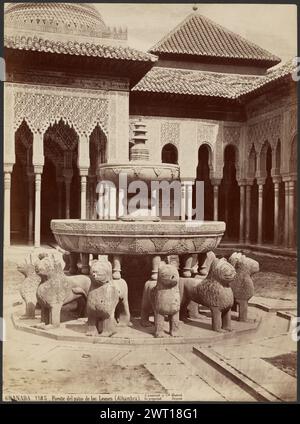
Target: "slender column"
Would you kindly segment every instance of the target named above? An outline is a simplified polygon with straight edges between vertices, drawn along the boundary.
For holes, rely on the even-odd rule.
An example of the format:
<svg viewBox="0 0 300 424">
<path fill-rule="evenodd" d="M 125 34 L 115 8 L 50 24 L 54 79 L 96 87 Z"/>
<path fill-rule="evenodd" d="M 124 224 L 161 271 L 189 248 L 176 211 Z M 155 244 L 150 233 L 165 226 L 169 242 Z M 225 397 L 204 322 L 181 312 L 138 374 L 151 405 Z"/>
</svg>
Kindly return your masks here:
<svg viewBox="0 0 300 424">
<path fill-rule="evenodd" d="M 58 215 L 59 219 L 63 218 L 62 210 L 63 192 L 63 180 L 60 178 L 57 179 L 58 198 Z"/>
<path fill-rule="evenodd" d="M 289 241 L 289 181 L 285 181 L 284 185 L 285 191 L 285 205 L 284 224 L 284 244 L 287 248 L 288 247 Z"/>
<path fill-rule="evenodd" d="M 251 185 L 247 185 L 246 188 L 246 224 L 245 237 L 245 241 L 248 245 L 250 242 L 250 224 L 251 226 L 250 218 L 250 214 L 251 196 Z"/>
<path fill-rule="evenodd" d="M 213 189 L 214 204 L 213 209 L 214 217 L 214 221 L 217 221 L 218 219 L 218 203 L 219 189 L 219 185 L 215 185 L 214 184 Z"/>
<path fill-rule="evenodd" d="M 36 247 L 40 247 L 40 242 L 41 220 L 41 179 L 42 167 L 35 167 L 35 210 L 34 241 L 34 246 Z M 36 169 L 39 168 L 41 169 Z"/>
<path fill-rule="evenodd" d="M 258 238 L 257 242 L 258 244 L 262 244 L 262 223 L 263 205 L 263 184 L 259 184 L 258 187 Z"/>
<path fill-rule="evenodd" d="M 296 229 L 294 227 L 294 199 L 295 189 L 295 185 L 294 181 L 290 181 L 289 184 L 289 226 L 288 224 L 289 230 L 289 244 L 288 242 L 289 247 L 294 247 L 295 245 L 295 233 Z"/>
<path fill-rule="evenodd" d="M 65 190 L 65 215 L 66 219 L 69 219 L 70 217 L 70 190 L 73 173 L 72 170 L 70 170 L 66 169 L 64 172 Z"/>
<path fill-rule="evenodd" d="M 110 199 L 109 186 L 106 185 L 104 188 L 104 194 L 103 198 L 104 204 L 104 219 L 108 220 L 109 218 L 109 205 Z"/>
<path fill-rule="evenodd" d="M 245 213 L 245 185 L 240 185 L 240 222 L 239 239 L 240 243 L 243 243 L 244 241 L 244 225 L 245 219 L 244 221 Z"/>
<path fill-rule="evenodd" d="M 34 230 L 34 247 L 40 247 L 41 225 L 41 175 L 43 171 L 44 159 L 43 138 L 43 134 L 38 132 L 39 133 L 34 133 L 33 140 L 33 144 L 32 161 L 34 170 L 35 178 L 35 207 Z"/>
<path fill-rule="evenodd" d="M 185 182 L 181 182 L 181 220 L 184 221 L 185 221 L 186 207 L 186 187 Z"/>
<path fill-rule="evenodd" d="M 11 171 L 9 172 L 5 172 L 4 175 L 4 246 L 9 248 L 10 244 L 10 219 L 11 197 Z"/>
<path fill-rule="evenodd" d="M 192 220 L 192 212 L 193 214 L 192 207 L 192 198 L 193 182 L 191 181 L 190 180 L 187 184 L 186 197 L 187 195 L 187 220 L 190 221 Z"/>
<path fill-rule="evenodd" d="M 33 244 L 33 230 L 34 214 L 33 210 L 34 190 L 34 174 L 30 173 L 28 173 L 28 203 L 29 207 L 28 216 L 28 240 L 29 244 Z"/>
<path fill-rule="evenodd" d="M 81 207 L 80 215 L 81 219 L 86 219 L 86 198 L 87 192 L 86 194 L 87 184 L 87 179 L 86 175 L 81 175 L 80 179 L 81 181 L 81 204 L 80 209 Z"/>
<path fill-rule="evenodd" d="M 274 182 L 274 244 L 277 245 L 279 244 L 279 182 L 275 181 L 277 182 Z"/>
<path fill-rule="evenodd" d="M 117 190 L 115 186 L 110 186 L 109 189 L 109 219 L 114 220 L 117 218 Z"/>
</svg>

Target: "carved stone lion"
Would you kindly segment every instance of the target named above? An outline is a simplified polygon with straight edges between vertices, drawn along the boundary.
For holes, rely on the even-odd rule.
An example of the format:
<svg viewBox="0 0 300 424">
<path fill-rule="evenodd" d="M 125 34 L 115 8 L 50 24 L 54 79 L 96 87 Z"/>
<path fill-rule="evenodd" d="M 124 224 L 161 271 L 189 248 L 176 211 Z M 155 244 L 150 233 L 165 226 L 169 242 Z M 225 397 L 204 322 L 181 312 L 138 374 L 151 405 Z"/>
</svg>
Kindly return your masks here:
<svg viewBox="0 0 300 424">
<path fill-rule="evenodd" d="M 91 284 L 91 279 L 87 276 L 82 275 L 70 276 L 66 276 L 63 271 L 61 263 L 56 260 L 53 256 L 47 256 L 36 262 L 35 266 L 37 274 L 41 276 L 43 282 L 39 286 L 37 290 L 37 298 L 41 308 L 41 319 L 42 323 L 56 327 L 60 326 L 60 314 L 63 306 L 74 301 L 81 301 L 82 299 L 86 300 Z M 81 309 L 81 316 L 83 312 Z"/>
<path fill-rule="evenodd" d="M 205 306 L 211 310 L 212 320 L 212 329 L 219 332 L 231 330 L 231 309 L 234 302 L 233 293 L 230 285 L 236 275 L 236 272 L 234 268 L 225 258 L 219 259 L 215 258 L 212 263 L 207 277 L 200 282 L 199 279 L 189 278 L 181 278 L 180 281 L 183 301 L 182 306 L 185 309 L 188 303 L 192 301 Z M 196 279 L 197 284 L 194 283 Z"/>
<path fill-rule="evenodd" d="M 251 277 L 254 273 L 259 272 L 259 263 L 253 259 L 246 256 L 241 253 L 235 252 L 230 257 L 228 261 L 234 266 L 237 274 L 233 281 L 230 284 L 234 297 L 234 301 L 238 304 L 239 314 L 239 321 L 247 321 L 248 317 L 248 303 L 250 299 L 254 294 L 254 286 L 253 281 Z"/>
<path fill-rule="evenodd" d="M 119 302 L 119 292 L 112 279 L 112 267 L 110 262 L 104 259 L 102 260 L 96 260 L 92 262 L 90 272 L 92 283 L 90 291 L 88 295 L 87 304 L 88 326 L 87 336 L 95 335 L 99 334 L 104 337 L 109 337 L 116 333 L 116 328 L 115 311 L 116 307 Z"/>
<path fill-rule="evenodd" d="M 178 332 L 179 326 L 180 297 L 179 286 L 179 274 L 177 268 L 173 265 L 168 265 L 164 263 L 161 263 L 158 269 L 158 273 L 157 282 L 151 280 L 146 283 L 144 289 L 142 301 L 141 321 L 141 325 L 146 326 L 152 325 L 149 320 L 149 316 L 153 310 L 154 312 L 155 337 L 164 337 L 164 323 L 165 317 L 168 317 L 170 333 L 171 336 L 176 336 Z"/>
<path fill-rule="evenodd" d="M 25 313 L 24 318 L 35 318 L 35 311 L 37 303 L 37 295 L 36 297 L 37 289 L 41 282 L 41 277 L 36 273 L 34 264 L 25 262 L 26 263 L 20 264 L 17 267 L 18 271 L 22 273 L 25 277 L 20 288 L 20 294 L 25 303 Z"/>
</svg>

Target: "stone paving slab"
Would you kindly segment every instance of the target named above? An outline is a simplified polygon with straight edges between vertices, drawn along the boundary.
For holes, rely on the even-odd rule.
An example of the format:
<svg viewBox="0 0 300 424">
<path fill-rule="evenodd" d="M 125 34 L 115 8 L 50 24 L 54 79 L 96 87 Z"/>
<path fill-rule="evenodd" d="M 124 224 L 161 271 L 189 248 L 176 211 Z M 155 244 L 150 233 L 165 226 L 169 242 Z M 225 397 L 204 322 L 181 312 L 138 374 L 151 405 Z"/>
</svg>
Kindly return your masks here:
<svg viewBox="0 0 300 424">
<path fill-rule="evenodd" d="M 255 346 L 253 346 L 253 350 L 249 350 L 249 345 L 240 346 L 240 350 L 232 348 L 232 353 L 225 349 L 208 348 L 194 347 L 194 353 L 214 366 L 242 387 L 243 387 L 251 393 L 257 396 L 257 400 L 279 401 L 292 401 L 296 400 L 297 380 L 267 362 L 261 357 L 257 357 L 255 351 Z M 281 353 L 273 346 L 258 346 L 258 355 L 262 355 L 265 357 L 271 357 Z M 283 342 L 287 340 L 283 337 L 276 342 Z M 283 353 L 286 353 L 288 348 L 286 345 Z M 237 350 L 237 356 L 233 355 L 235 350 Z"/>
<path fill-rule="evenodd" d="M 174 364 L 147 364 L 146 367 L 162 386 L 166 388 L 170 393 L 175 392 L 183 393 L 185 399 L 203 401 L 221 401 L 223 400 L 222 396 L 213 389 L 196 374 L 191 371 L 185 364 L 177 364 L 175 367 Z"/>
<path fill-rule="evenodd" d="M 295 401 L 297 392 L 297 379 L 284 372 L 260 358 L 245 358 L 238 360 L 230 360 L 230 365 L 254 381 L 267 391 L 280 400 L 285 401 Z"/>
<path fill-rule="evenodd" d="M 289 334 L 283 334 L 279 336 L 271 337 L 264 338 L 247 343 L 232 344 L 231 346 L 223 346 L 220 344 L 213 346 L 214 353 L 215 352 L 223 357 L 228 360 L 241 359 L 257 358 L 266 357 L 271 357 L 276 355 L 280 355 L 285 353 L 297 350 L 297 343 L 293 341 Z"/>
<path fill-rule="evenodd" d="M 262 309 L 268 312 L 285 311 L 295 310 L 297 309 L 297 305 L 296 301 L 280 299 L 276 299 L 268 298 L 258 296 L 254 296 L 249 300 L 249 305 L 252 305 Z"/>
<path fill-rule="evenodd" d="M 271 393 L 270 393 L 245 374 L 241 372 L 237 369 L 232 366 L 230 362 L 225 360 L 214 352 L 213 349 L 198 347 L 194 346 L 193 351 L 197 356 L 205 361 L 214 368 L 238 386 L 244 390 L 257 401 L 276 401 L 280 400 Z"/>
</svg>

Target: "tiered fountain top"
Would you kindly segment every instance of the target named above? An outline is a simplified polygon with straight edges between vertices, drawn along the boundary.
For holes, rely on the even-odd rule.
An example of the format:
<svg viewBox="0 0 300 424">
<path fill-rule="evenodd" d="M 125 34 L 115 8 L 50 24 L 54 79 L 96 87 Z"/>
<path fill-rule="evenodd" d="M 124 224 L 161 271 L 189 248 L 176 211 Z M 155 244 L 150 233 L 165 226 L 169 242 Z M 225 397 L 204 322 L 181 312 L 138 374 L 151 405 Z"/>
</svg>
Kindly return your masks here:
<svg viewBox="0 0 300 424">
<path fill-rule="evenodd" d="M 149 150 L 146 143 L 147 141 L 147 133 L 146 124 L 141 120 L 136 121 L 134 125 L 132 141 L 133 141 L 133 145 L 130 150 L 130 162 L 122 164 L 118 163 L 102 164 L 98 167 L 98 174 L 101 180 L 108 180 L 117 184 L 120 173 L 126 174 L 128 183 L 137 179 L 147 182 L 157 180 L 163 180 L 168 181 L 179 180 L 180 176 L 180 169 L 178 165 L 174 164 L 161 163 L 159 164 L 154 164 L 150 161 Z"/>
</svg>

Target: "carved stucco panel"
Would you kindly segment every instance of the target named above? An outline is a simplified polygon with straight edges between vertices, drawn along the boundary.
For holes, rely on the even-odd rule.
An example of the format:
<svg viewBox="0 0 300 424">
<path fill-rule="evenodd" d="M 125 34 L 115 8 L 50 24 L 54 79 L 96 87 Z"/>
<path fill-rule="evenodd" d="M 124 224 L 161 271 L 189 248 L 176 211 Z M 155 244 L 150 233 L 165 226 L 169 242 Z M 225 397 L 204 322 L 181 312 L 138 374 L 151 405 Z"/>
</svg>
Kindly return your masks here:
<svg viewBox="0 0 300 424">
<path fill-rule="evenodd" d="M 279 138 L 281 138 L 282 130 L 282 115 L 277 115 L 272 117 L 253 124 L 248 127 L 248 137 L 249 149 L 251 149 L 252 143 L 255 147 L 256 152 L 260 152 L 263 145 L 268 140 L 273 150 L 276 145 Z"/>
<path fill-rule="evenodd" d="M 174 144 L 177 148 L 179 147 L 180 139 L 180 123 L 178 122 L 163 122 L 161 125 L 161 132 L 160 136 L 161 142 L 161 146 L 165 146 L 164 145 L 169 143 Z"/>
<path fill-rule="evenodd" d="M 14 119 L 13 123 L 15 130 L 25 118 L 30 128 L 34 133 L 45 132 L 49 125 L 53 124 L 62 120 L 74 128 L 79 135 L 84 134 L 90 134 L 97 124 L 101 127 L 106 135 L 108 134 L 108 101 L 107 97 L 98 91 L 62 88 L 37 86 L 26 86 L 19 84 L 11 84 L 11 93 L 13 97 Z"/>
</svg>

